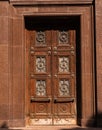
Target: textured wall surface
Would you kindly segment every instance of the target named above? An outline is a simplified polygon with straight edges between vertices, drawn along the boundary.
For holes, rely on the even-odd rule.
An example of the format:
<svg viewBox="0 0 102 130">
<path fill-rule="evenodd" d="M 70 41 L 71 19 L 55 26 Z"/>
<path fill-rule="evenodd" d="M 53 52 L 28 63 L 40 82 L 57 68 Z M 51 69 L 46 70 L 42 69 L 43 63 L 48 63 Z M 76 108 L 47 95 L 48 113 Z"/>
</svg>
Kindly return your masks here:
<svg viewBox="0 0 102 130">
<path fill-rule="evenodd" d="M 23 80 L 24 74 L 22 64 L 25 65 L 21 62 L 23 62 L 22 57 L 23 59 L 23 53 L 21 52 L 25 52 L 21 50 L 23 49 L 22 42 L 23 37 L 22 34 L 22 18 L 16 17 L 15 11 L 13 7 L 13 6 L 10 5 L 8 1 L 0 1 L 0 126 L 7 126 L 9 123 L 11 127 L 12 126 L 24 126 L 24 110 L 25 112 L 24 105 L 24 93 L 25 91 L 23 87 L 24 87 L 24 78 Z M 18 122 L 19 119 L 19 124 Z"/>
<path fill-rule="evenodd" d="M 8 26 L 9 26 L 8 13 L 8 2 L 0 2 L 0 119 L 4 120 L 8 120 L 8 116 L 9 116 L 8 112 L 9 110 L 9 106 L 8 108 L 9 104 L 8 105 L 9 101 L 8 98 L 9 92 L 9 88 L 8 90 L 9 84 L 9 78 L 8 80 L 9 74 L 9 61 L 8 52 L 9 54 L 8 48 L 9 44 L 8 46 L 9 42 L 9 35 L 8 37 L 9 33 Z"/>
<path fill-rule="evenodd" d="M 97 3 L 95 3 L 96 9 L 95 11 L 96 15 L 95 13 L 96 19 L 96 31 L 95 29 L 96 35 L 96 59 L 97 71 L 96 69 L 97 73 L 97 103 L 98 117 L 98 124 L 102 126 L 102 0 L 98 0 L 94 1 Z"/>
</svg>

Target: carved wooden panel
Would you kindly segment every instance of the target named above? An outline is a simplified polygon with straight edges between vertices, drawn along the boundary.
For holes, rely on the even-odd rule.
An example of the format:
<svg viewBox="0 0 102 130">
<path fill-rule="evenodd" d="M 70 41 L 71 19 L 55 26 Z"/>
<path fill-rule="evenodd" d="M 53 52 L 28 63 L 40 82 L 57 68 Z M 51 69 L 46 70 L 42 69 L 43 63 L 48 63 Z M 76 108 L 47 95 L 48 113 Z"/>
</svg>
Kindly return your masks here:
<svg viewBox="0 0 102 130">
<path fill-rule="evenodd" d="M 64 56 L 63 57 L 59 57 L 59 72 L 64 72 L 62 73 L 66 72 L 69 72 L 69 58 Z"/>
<path fill-rule="evenodd" d="M 59 82 L 59 96 L 66 96 L 70 95 L 70 85 L 69 80 L 63 79 L 62 78 Z"/>
<path fill-rule="evenodd" d="M 36 39 L 35 40 L 36 46 L 46 46 L 46 39 L 45 32 L 41 31 L 40 31 L 36 33 Z"/>
<path fill-rule="evenodd" d="M 41 73 L 42 72 L 46 72 L 46 57 L 42 56 L 38 56 L 37 58 L 36 56 L 36 72 Z M 35 62 L 35 61 L 34 60 L 34 62 Z"/>
<path fill-rule="evenodd" d="M 69 42 L 69 36 L 67 31 L 59 31 L 58 34 L 58 43 L 61 45 L 67 45 Z"/>
<path fill-rule="evenodd" d="M 46 96 L 46 81 L 44 80 L 36 80 L 36 95 L 39 96 Z"/>
</svg>

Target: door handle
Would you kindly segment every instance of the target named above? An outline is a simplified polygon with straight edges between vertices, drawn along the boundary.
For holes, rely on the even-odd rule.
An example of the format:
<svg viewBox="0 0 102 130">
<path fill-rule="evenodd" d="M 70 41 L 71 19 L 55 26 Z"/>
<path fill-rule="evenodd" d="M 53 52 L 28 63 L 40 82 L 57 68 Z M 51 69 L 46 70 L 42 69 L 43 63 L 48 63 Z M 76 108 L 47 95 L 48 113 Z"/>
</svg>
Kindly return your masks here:
<svg viewBox="0 0 102 130">
<path fill-rule="evenodd" d="M 73 51 L 71 51 L 71 54 L 74 55 L 76 53 Z"/>
<path fill-rule="evenodd" d="M 50 102 L 50 98 L 39 98 L 31 97 L 30 101 L 31 99 L 31 102 Z"/>
<path fill-rule="evenodd" d="M 66 98 L 62 99 L 54 98 L 54 103 L 63 103 L 74 102 L 74 98 Z"/>
<path fill-rule="evenodd" d="M 33 78 L 34 78 L 34 74 L 31 74 L 30 77 Z"/>
<path fill-rule="evenodd" d="M 52 48 L 56 51 L 57 49 L 57 47 Z"/>
<path fill-rule="evenodd" d="M 48 51 L 48 55 L 51 55 L 51 51 Z"/>
<path fill-rule="evenodd" d="M 57 75 L 56 74 L 53 76 L 57 78 Z"/>
<path fill-rule="evenodd" d="M 54 52 L 54 55 L 57 55 L 57 47 L 55 47 L 53 48 Z"/>
<path fill-rule="evenodd" d="M 32 50 L 30 51 L 31 55 L 34 55 L 35 51 L 34 53 L 34 50 Z"/>
<path fill-rule="evenodd" d="M 30 49 L 32 51 L 34 51 L 34 47 L 32 45 Z"/>
<path fill-rule="evenodd" d="M 51 47 L 48 47 L 48 50 L 51 50 Z"/>
<path fill-rule="evenodd" d="M 51 78 L 51 74 L 49 74 L 48 77 Z"/>
<path fill-rule="evenodd" d="M 54 51 L 54 55 L 56 56 L 57 55 L 57 51 Z"/>
</svg>

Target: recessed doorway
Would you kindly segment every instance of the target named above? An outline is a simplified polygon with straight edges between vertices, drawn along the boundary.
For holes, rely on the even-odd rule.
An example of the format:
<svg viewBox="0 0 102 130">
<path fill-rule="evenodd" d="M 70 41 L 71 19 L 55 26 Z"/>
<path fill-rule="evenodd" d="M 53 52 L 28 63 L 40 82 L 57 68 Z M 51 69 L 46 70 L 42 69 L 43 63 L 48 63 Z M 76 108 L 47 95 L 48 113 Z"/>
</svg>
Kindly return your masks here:
<svg viewBox="0 0 102 130">
<path fill-rule="evenodd" d="M 65 17 L 28 17 L 25 19 L 26 31 L 26 82 L 27 86 L 26 87 L 26 114 L 27 124 L 30 125 L 60 125 L 77 124 L 77 96 L 80 96 L 80 87 L 78 93 L 77 90 L 78 84 L 80 84 L 80 77 L 78 73 L 77 75 L 78 70 L 80 74 L 80 69 L 80 68 L 77 69 L 79 62 L 80 58 L 78 57 L 80 49 L 78 48 L 77 37 L 77 36 L 79 32 L 79 25 L 78 20 L 80 20 L 76 17 L 69 17 L 63 16 Z M 79 58 L 77 62 L 77 57 Z M 76 80 L 79 79 L 79 81 Z"/>
</svg>

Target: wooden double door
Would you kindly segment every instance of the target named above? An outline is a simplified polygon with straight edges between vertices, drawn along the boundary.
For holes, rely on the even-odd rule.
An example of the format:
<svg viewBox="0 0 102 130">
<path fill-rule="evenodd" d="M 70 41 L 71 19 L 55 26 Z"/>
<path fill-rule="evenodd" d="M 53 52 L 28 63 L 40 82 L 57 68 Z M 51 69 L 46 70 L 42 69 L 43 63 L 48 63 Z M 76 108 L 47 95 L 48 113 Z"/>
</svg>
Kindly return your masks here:
<svg viewBox="0 0 102 130">
<path fill-rule="evenodd" d="M 28 89 L 27 93 L 28 93 L 27 97 L 28 111 L 28 119 L 29 125 L 55 125 L 76 124 L 76 33 L 74 29 L 68 29 L 68 27 L 59 27 L 61 26 L 54 28 L 55 27 L 49 28 L 41 28 L 29 30 L 27 36 L 28 34 L 27 45 L 28 61 L 29 63 L 27 67 L 28 77 Z"/>
</svg>

